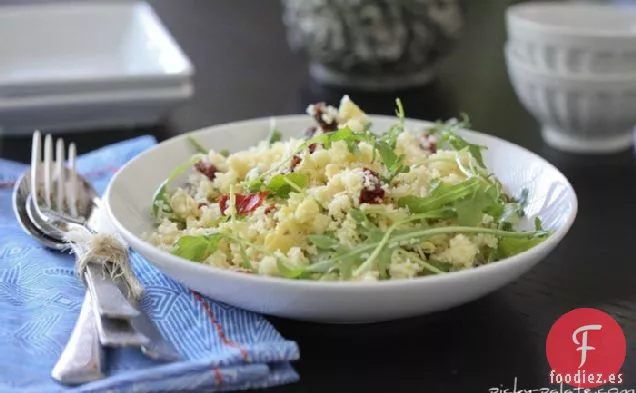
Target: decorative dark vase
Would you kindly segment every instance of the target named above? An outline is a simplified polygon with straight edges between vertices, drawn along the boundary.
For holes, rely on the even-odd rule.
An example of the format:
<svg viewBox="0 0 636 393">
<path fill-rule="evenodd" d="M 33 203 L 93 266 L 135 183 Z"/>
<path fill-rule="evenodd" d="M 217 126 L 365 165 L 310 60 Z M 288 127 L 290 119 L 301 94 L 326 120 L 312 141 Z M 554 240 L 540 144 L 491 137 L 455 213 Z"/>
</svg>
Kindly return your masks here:
<svg viewBox="0 0 636 393">
<path fill-rule="evenodd" d="M 284 13 L 283 20 L 287 28 L 287 39 L 292 49 L 309 57 L 311 76 L 321 83 L 370 90 L 387 90 L 410 87 L 428 83 L 435 75 L 440 62 L 452 51 L 460 35 L 463 21 L 458 0 L 282 0 Z"/>
</svg>

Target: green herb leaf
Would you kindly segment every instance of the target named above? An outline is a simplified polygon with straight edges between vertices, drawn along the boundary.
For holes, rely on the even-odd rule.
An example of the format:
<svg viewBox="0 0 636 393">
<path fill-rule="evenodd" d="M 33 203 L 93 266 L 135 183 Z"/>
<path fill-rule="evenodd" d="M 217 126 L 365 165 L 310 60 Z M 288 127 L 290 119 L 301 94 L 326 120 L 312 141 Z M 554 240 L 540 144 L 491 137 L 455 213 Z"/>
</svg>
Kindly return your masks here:
<svg viewBox="0 0 636 393">
<path fill-rule="evenodd" d="M 275 143 L 281 141 L 282 137 L 282 134 L 278 131 L 274 129 L 270 134 L 269 139 L 268 138 L 269 142 L 270 145 Z"/>
<path fill-rule="evenodd" d="M 249 184 L 248 188 L 251 194 L 252 193 L 260 192 L 264 184 L 261 180 L 257 180 Z"/>
<path fill-rule="evenodd" d="M 401 100 L 398 98 L 396 98 L 396 108 L 397 106 L 396 112 L 396 116 L 397 116 L 399 120 L 399 124 L 402 129 L 404 128 L 405 118 L 405 114 L 403 106 Z"/>
<path fill-rule="evenodd" d="M 202 262 L 210 255 L 216 251 L 218 247 L 218 243 L 223 237 L 221 233 L 214 233 L 214 234 L 195 236 L 182 236 L 173 246 L 171 253 L 180 257 L 196 262 Z"/>
<path fill-rule="evenodd" d="M 398 124 L 391 126 L 388 132 L 381 136 L 381 140 L 383 141 L 391 147 L 391 149 L 395 149 L 399 135 L 404 132 L 405 116 L 404 110 L 400 99 L 398 97 L 396 100 L 396 114 L 398 118 Z"/>
<path fill-rule="evenodd" d="M 503 209 L 500 216 L 498 217 L 498 221 L 502 228 L 507 227 L 505 228 L 511 227 L 519 223 L 522 216 L 523 210 L 518 203 L 503 203 Z"/>
<path fill-rule="evenodd" d="M 208 149 L 207 149 L 196 140 L 193 136 L 189 135 L 187 137 L 188 140 L 194 148 L 198 153 L 206 154 L 208 153 Z"/>
<path fill-rule="evenodd" d="M 289 267 L 282 259 L 277 257 L 276 259 L 277 265 L 279 272 L 283 277 L 288 278 L 297 278 L 304 274 L 306 269 L 299 267 Z"/>
<path fill-rule="evenodd" d="M 516 237 L 504 237 L 499 239 L 497 251 L 497 257 L 500 259 L 509 257 L 520 253 L 528 250 L 544 241 L 546 237 L 544 236 L 537 236 L 533 237 L 524 238 Z"/>
<path fill-rule="evenodd" d="M 312 144 L 322 144 L 327 149 L 331 148 L 332 144 L 339 141 L 342 141 L 346 143 L 350 152 L 355 153 L 358 149 L 358 143 L 364 141 L 374 144 L 375 135 L 368 133 L 355 133 L 350 128 L 345 126 L 334 132 L 317 134 L 304 143 L 302 147 L 306 147 Z"/>
<path fill-rule="evenodd" d="M 167 188 L 168 184 L 187 171 L 194 164 L 199 161 L 199 157 L 194 157 L 188 161 L 178 166 L 170 173 L 168 177 L 160 186 L 153 196 L 152 210 L 154 218 L 159 218 L 162 213 L 168 214 L 173 212 L 170 207 L 170 200 Z"/>
<path fill-rule="evenodd" d="M 542 222 L 539 216 L 536 216 L 534 222 L 535 226 L 535 230 L 543 232 L 544 231 L 543 227 Z"/>
<path fill-rule="evenodd" d="M 230 153 L 228 149 L 223 149 L 218 153 L 224 157 L 229 157 Z"/>
<path fill-rule="evenodd" d="M 400 173 L 406 173 L 410 170 L 409 166 L 404 164 L 404 155 L 397 155 L 392 147 L 387 142 L 378 140 L 375 144 L 375 146 L 387 171 L 387 175 L 384 181 L 390 182 L 396 176 Z"/>
<path fill-rule="evenodd" d="M 465 226 L 478 226 L 482 221 L 484 212 L 496 205 L 498 201 L 498 195 L 495 188 L 492 186 L 481 186 L 474 194 L 459 201 L 455 205 L 455 210 L 457 214 L 458 225 Z"/>
<path fill-rule="evenodd" d="M 438 260 L 429 260 L 425 262 L 424 261 L 423 266 L 428 270 L 432 272 L 437 274 L 449 272 L 452 270 L 453 265 L 447 262 Z"/>
<path fill-rule="evenodd" d="M 399 207 L 408 207 L 411 213 L 424 213 L 439 209 L 448 204 L 454 203 L 462 199 L 470 196 L 474 194 L 479 190 L 480 182 L 477 178 L 472 178 L 453 185 L 439 182 L 427 196 L 421 197 L 411 195 L 403 197 L 398 200 Z"/>
<path fill-rule="evenodd" d="M 462 122 L 457 122 L 456 120 L 452 120 L 445 123 L 438 123 L 428 131 L 439 135 L 438 143 L 441 148 L 451 148 L 458 151 L 466 149 L 475 159 L 482 168 L 486 168 L 481 151 L 487 148 L 481 145 L 473 144 L 469 142 L 458 134 L 457 131 L 469 127 L 469 117 L 462 113 Z"/>
<path fill-rule="evenodd" d="M 239 244 L 239 250 L 242 260 L 242 264 L 243 268 L 251 270 L 253 269 L 250 260 L 249 256 L 248 256 L 244 245 L 242 241 Z"/>
<path fill-rule="evenodd" d="M 289 196 L 291 191 L 297 192 L 307 187 L 309 183 L 309 179 L 308 175 L 301 173 L 292 173 L 279 174 L 272 177 L 266 186 L 272 196 L 273 195 L 285 198 Z"/>
<path fill-rule="evenodd" d="M 521 192 L 519 197 L 515 201 L 520 205 L 521 209 L 525 209 L 527 206 L 529 199 L 529 191 L 527 188 L 523 188 Z"/>
<path fill-rule="evenodd" d="M 273 118 L 270 118 L 270 133 L 269 131 L 268 141 L 269 145 L 271 145 L 275 143 L 280 141 L 282 139 L 282 135 L 276 128 L 275 122 L 275 118 L 271 117 Z"/>
<path fill-rule="evenodd" d="M 319 250 L 330 251 L 337 249 L 340 243 L 337 239 L 331 236 L 325 235 L 310 235 L 309 238 L 310 242 L 315 245 Z"/>
</svg>

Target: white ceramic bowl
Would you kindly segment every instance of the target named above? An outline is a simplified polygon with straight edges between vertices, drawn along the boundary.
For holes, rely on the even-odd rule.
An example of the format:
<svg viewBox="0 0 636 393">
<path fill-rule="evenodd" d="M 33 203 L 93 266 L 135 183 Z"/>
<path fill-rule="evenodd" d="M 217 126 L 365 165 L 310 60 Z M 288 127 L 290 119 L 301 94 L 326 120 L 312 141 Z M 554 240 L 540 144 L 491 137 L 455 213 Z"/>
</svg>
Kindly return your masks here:
<svg viewBox="0 0 636 393">
<path fill-rule="evenodd" d="M 535 116 L 541 124 L 541 131 L 545 141 L 553 147 L 564 151 L 578 153 L 612 153 L 630 148 L 633 143 L 636 120 L 636 75 L 595 77 L 573 76 L 558 75 L 537 70 L 519 59 L 511 51 L 506 50 L 506 59 L 510 80 L 518 97 L 527 110 Z"/>
<path fill-rule="evenodd" d="M 598 4 L 549 3 L 533 2 L 511 6 L 507 9 L 506 20 L 508 36 L 512 51 L 518 56 L 541 71 L 547 71 L 567 75 L 585 75 L 636 74 L 636 8 L 616 5 Z"/>
<path fill-rule="evenodd" d="M 551 237 L 531 250 L 499 262 L 464 271 L 413 279 L 378 282 L 333 282 L 303 281 L 233 272 L 185 260 L 158 249 L 140 238 L 142 233 L 152 231 L 151 204 L 153 193 L 174 167 L 186 161 L 192 155 L 192 147 L 184 134 L 156 146 L 133 159 L 114 176 L 105 199 L 109 216 L 116 229 L 130 246 L 164 272 L 191 288 L 217 300 L 245 309 L 268 314 L 303 320 L 343 323 L 373 322 L 414 316 L 448 308 L 476 299 L 513 281 L 541 260 L 556 247 L 568 231 L 576 216 L 577 200 L 574 190 L 563 175 L 553 166 L 540 157 L 520 147 L 491 136 L 465 131 L 465 138 L 489 147 L 484 156 L 486 163 L 514 195 L 527 186 L 529 190 L 528 212 L 531 218 L 539 214 L 546 227 L 555 231 Z M 217 150 L 226 149 L 237 151 L 253 145 L 268 135 L 269 119 L 258 119 L 207 128 L 191 134 L 204 145 Z M 313 123 L 306 114 L 279 117 L 275 122 L 285 137 L 296 135 Z M 372 116 L 374 129 L 385 130 L 396 121 L 394 117 Z M 431 123 L 408 120 L 407 126 L 414 129 Z"/>
</svg>

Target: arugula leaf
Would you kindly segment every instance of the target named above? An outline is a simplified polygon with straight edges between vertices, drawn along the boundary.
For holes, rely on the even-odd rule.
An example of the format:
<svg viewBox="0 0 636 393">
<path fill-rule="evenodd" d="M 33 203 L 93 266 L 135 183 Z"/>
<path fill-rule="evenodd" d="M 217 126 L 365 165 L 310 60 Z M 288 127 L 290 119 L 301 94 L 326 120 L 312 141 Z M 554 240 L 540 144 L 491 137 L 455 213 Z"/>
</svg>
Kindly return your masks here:
<svg viewBox="0 0 636 393">
<path fill-rule="evenodd" d="M 519 197 L 515 199 L 517 200 L 516 201 L 520 206 L 522 210 L 526 208 L 529 201 L 529 191 L 527 188 L 523 188 L 521 192 Z"/>
<path fill-rule="evenodd" d="M 422 263 L 422 265 L 428 270 L 434 273 L 438 274 L 443 273 L 450 272 L 453 266 L 449 263 L 444 261 L 436 260 L 429 260 Z"/>
<path fill-rule="evenodd" d="M 444 148 L 451 148 L 458 151 L 465 149 L 471 154 L 482 168 L 486 168 L 482 154 L 482 150 L 486 149 L 486 146 L 479 145 L 470 143 L 458 134 L 457 131 L 464 128 L 468 128 L 470 123 L 467 115 L 462 114 L 462 121 L 458 122 L 454 119 L 444 123 L 438 123 L 429 129 L 429 132 L 439 134 L 438 145 Z"/>
<path fill-rule="evenodd" d="M 282 134 L 276 129 L 275 122 L 275 118 L 271 117 L 273 118 L 270 118 L 270 132 L 268 137 L 268 141 L 269 145 L 271 145 L 275 143 L 280 141 L 282 138 Z"/>
<path fill-rule="evenodd" d="M 189 135 L 187 137 L 188 140 L 194 148 L 198 153 L 206 154 L 208 153 L 208 149 L 207 149 L 196 140 L 193 136 Z"/>
<path fill-rule="evenodd" d="M 278 131 L 274 129 L 270 134 L 269 139 L 268 138 L 269 142 L 270 145 L 275 143 L 281 141 L 282 137 L 282 134 Z"/>
<path fill-rule="evenodd" d="M 224 157 L 229 157 L 230 153 L 228 149 L 223 149 L 218 153 Z"/>
<path fill-rule="evenodd" d="M 410 170 L 409 166 L 404 164 L 404 155 L 397 155 L 394 149 L 387 142 L 378 140 L 375 144 L 375 147 L 380 155 L 382 161 L 386 168 L 388 173 L 386 177 L 385 181 L 388 182 L 392 181 L 399 173 L 406 173 Z"/>
<path fill-rule="evenodd" d="M 537 236 L 533 237 L 524 238 L 514 237 L 504 237 L 499 239 L 497 251 L 496 255 L 500 259 L 509 257 L 520 253 L 526 251 L 539 244 L 545 240 L 545 236 Z"/>
<path fill-rule="evenodd" d="M 172 254 L 195 262 L 202 262 L 210 255 L 216 251 L 218 247 L 218 243 L 224 236 L 220 233 L 214 233 L 214 234 L 195 236 L 183 236 L 173 245 Z"/>
<path fill-rule="evenodd" d="M 438 143 L 443 146 L 447 145 L 458 151 L 465 149 L 474 157 L 477 162 L 482 168 L 486 168 L 481 151 L 487 147 L 470 143 L 460 136 L 459 135 L 449 131 L 443 133 Z"/>
<path fill-rule="evenodd" d="M 334 262 L 329 260 L 320 260 L 320 261 L 311 264 L 311 265 L 307 266 L 305 270 L 306 272 L 317 273 L 326 273 L 334 267 Z"/>
<path fill-rule="evenodd" d="M 331 236 L 325 235 L 311 235 L 307 238 L 309 238 L 310 242 L 315 245 L 320 250 L 328 251 L 332 251 L 336 249 L 340 244 L 338 240 Z"/>
<path fill-rule="evenodd" d="M 159 187 L 153 196 L 152 211 L 154 218 L 159 218 L 160 213 L 172 213 L 169 197 L 167 189 L 168 184 L 184 173 L 201 158 L 195 156 L 188 161 L 179 165 L 170 173 L 168 177 Z"/>
<path fill-rule="evenodd" d="M 508 228 L 518 224 L 522 216 L 523 211 L 518 203 L 505 203 L 502 210 L 501 214 L 498 219 L 499 224 L 504 228 Z"/>
<path fill-rule="evenodd" d="M 247 269 L 252 270 L 252 267 L 249 256 L 248 256 L 244 245 L 242 241 L 239 244 L 239 250 L 242 260 L 242 266 Z"/>
<path fill-rule="evenodd" d="M 398 118 L 398 124 L 391 126 L 388 132 L 381 136 L 381 140 L 388 144 L 394 150 L 399 136 L 404 130 L 405 116 L 403 107 L 400 99 L 396 97 L 396 104 L 397 108 L 396 110 L 396 114 Z"/>
<path fill-rule="evenodd" d="M 405 118 L 405 114 L 403 106 L 401 100 L 398 98 L 396 98 L 396 108 L 397 106 L 396 112 L 396 116 L 397 116 L 399 120 L 399 124 L 402 129 L 404 129 Z"/>
<path fill-rule="evenodd" d="M 471 178 L 459 183 L 452 185 L 439 182 L 427 196 L 421 197 L 411 195 L 403 197 L 398 200 L 398 206 L 403 207 L 408 207 L 411 213 L 423 213 L 439 209 L 448 204 L 453 203 L 472 195 L 479 190 L 480 182 L 478 178 Z"/>
<path fill-rule="evenodd" d="M 272 196 L 274 195 L 285 198 L 289 196 L 291 191 L 297 192 L 307 187 L 309 183 L 309 179 L 308 175 L 301 173 L 293 173 L 280 174 L 273 176 L 266 186 Z"/>
<path fill-rule="evenodd" d="M 498 195 L 495 188 L 491 186 L 479 188 L 474 194 L 459 201 L 455 205 L 455 210 L 457 214 L 458 225 L 465 226 L 478 226 L 482 221 L 484 212 L 496 205 L 498 200 Z"/>
<path fill-rule="evenodd" d="M 280 258 L 276 256 L 277 267 L 281 275 L 286 278 L 298 278 L 305 273 L 305 268 L 299 267 L 290 267 Z"/>
<path fill-rule="evenodd" d="M 333 143 L 340 141 L 344 141 L 347 145 L 350 152 L 355 153 L 358 151 L 358 142 L 367 142 L 373 145 L 375 144 L 376 136 L 370 133 L 358 133 L 354 132 L 347 126 L 338 129 L 337 131 L 328 133 L 323 133 L 315 135 L 302 145 L 300 150 L 312 144 L 322 144 L 327 150 L 331 147 Z"/>
<path fill-rule="evenodd" d="M 249 182 L 248 188 L 251 194 L 252 193 L 260 192 L 265 183 L 261 182 L 263 181 L 258 179 L 250 183 Z"/>
</svg>

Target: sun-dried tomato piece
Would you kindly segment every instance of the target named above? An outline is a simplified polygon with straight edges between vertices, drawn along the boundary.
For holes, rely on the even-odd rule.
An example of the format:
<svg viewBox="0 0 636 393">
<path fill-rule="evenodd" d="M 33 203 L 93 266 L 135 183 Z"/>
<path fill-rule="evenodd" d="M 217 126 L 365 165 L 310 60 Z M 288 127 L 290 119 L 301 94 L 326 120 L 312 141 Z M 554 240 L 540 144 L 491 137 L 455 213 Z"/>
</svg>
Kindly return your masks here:
<svg viewBox="0 0 636 393">
<path fill-rule="evenodd" d="M 265 214 L 269 214 L 275 211 L 276 207 L 274 204 L 270 204 L 265 210 L 264 212 Z"/>
<path fill-rule="evenodd" d="M 318 146 L 318 144 L 313 143 L 315 144 L 310 144 L 309 147 L 309 152 L 310 154 L 314 153 Z"/>
<path fill-rule="evenodd" d="M 253 212 L 255 210 L 262 204 L 266 197 L 268 193 L 266 192 L 258 192 L 260 193 L 242 194 L 235 194 L 235 202 L 237 214 L 242 215 Z M 224 215 L 228 208 L 229 202 L 229 194 L 223 194 L 219 200 L 220 210 L 222 215 Z"/>
<path fill-rule="evenodd" d="M 364 176 L 363 187 L 360 192 L 359 201 L 361 203 L 365 203 L 378 204 L 382 203 L 385 195 L 385 191 L 382 187 L 379 177 L 377 173 L 367 168 L 363 168 Z"/>
<path fill-rule="evenodd" d="M 210 163 L 206 163 L 202 161 L 198 161 L 194 166 L 195 169 L 199 172 L 203 174 L 211 180 L 214 180 L 218 171 L 216 167 L 212 164 Z"/>
</svg>

